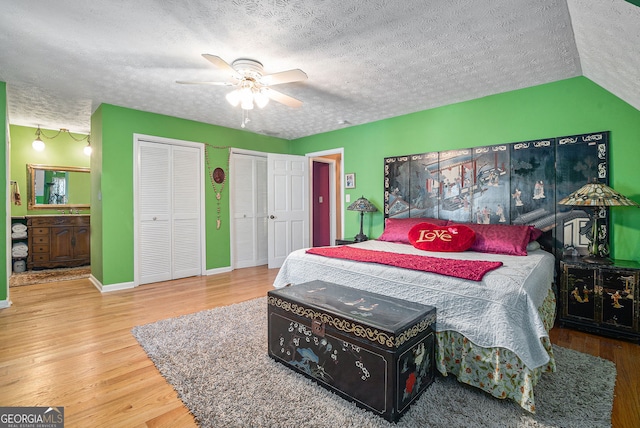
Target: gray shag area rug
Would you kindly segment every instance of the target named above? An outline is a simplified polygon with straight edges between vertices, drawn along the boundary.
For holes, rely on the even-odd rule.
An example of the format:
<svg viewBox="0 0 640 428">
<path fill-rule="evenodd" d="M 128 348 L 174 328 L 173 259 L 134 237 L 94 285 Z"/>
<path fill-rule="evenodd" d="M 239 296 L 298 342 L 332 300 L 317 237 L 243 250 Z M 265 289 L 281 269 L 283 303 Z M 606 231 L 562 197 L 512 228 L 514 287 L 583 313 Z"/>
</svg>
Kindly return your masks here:
<svg viewBox="0 0 640 428">
<path fill-rule="evenodd" d="M 171 385 L 202 427 L 379 427 L 394 426 L 375 414 L 359 408 L 273 360 L 267 354 L 267 298 L 258 299 L 135 327 L 132 332 L 161 373 Z M 554 345 L 558 372 L 545 374 L 536 387 L 536 414 L 530 414 L 511 401 L 497 399 L 481 391 L 457 382 L 454 377 L 437 376 L 435 381 L 411 407 L 395 426 L 404 427 L 610 427 L 616 372 L 615 365 L 610 361 Z"/>
</svg>

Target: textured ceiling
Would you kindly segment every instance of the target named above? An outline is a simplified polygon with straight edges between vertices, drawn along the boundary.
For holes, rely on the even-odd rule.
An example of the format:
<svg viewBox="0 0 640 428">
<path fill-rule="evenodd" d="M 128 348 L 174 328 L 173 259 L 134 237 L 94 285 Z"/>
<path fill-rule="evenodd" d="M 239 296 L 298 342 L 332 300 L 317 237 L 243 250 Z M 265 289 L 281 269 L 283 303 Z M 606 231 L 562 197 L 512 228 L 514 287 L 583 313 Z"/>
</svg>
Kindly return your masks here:
<svg viewBox="0 0 640 428">
<path fill-rule="evenodd" d="M 305 103 L 298 110 L 272 102 L 264 110 L 251 110 L 246 131 L 292 139 L 508 91 L 583 75 L 640 109 L 640 8 L 621 0 L 490 0 L 316 1 L 294 0 L 109 0 L 32 0 L 28 1 L 0 0 L 0 80 L 7 82 L 9 121 L 14 124 L 89 133 L 91 114 L 102 102 L 234 128 L 241 128 L 241 109 L 229 106 L 224 97 L 229 87 L 180 85 L 175 80 L 224 80 L 227 76 L 201 57 L 204 52 L 217 55 L 229 62 L 241 57 L 261 60 L 267 74 L 299 67 L 310 76 L 306 82 L 280 85 L 274 88 Z"/>
<path fill-rule="evenodd" d="M 640 7 L 621 0 L 599 0 L 596 4 L 591 0 L 569 0 L 568 3 L 583 74 L 585 76 L 636 108 L 640 110 Z"/>
</svg>

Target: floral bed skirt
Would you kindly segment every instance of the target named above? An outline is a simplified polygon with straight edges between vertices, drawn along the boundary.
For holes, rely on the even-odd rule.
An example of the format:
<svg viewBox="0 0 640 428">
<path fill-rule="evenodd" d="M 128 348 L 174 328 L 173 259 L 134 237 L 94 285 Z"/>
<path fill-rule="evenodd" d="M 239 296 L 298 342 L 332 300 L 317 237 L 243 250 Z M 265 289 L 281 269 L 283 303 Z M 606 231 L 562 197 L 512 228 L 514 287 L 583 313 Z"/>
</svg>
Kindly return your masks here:
<svg viewBox="0 0 640 428">
<path fill-rule="evenodd" d="M 513 400 L 526 410 L 535 414 L 535 403 L 533 389 L 544 372 L 556 372 L 555 361 L 549 337 L 542 338 L 542 342 L 550 357 L 550 361 L 544 366 L 533 369 L 526 367 L 515 353 L 503 348 L 485 348 L 475 345 L 459 333 L 451 331 L 436 332 L 436 368 L 445 376 L 452 374 L 457 377 L 458 381 L 477 387 L 498 398 Z M 555 321 L 556 307 L 556 300 L 554 291 L 550 289 L 547 297 L 538 310 L 547 331 L 551 329 Z"/>
</svg>

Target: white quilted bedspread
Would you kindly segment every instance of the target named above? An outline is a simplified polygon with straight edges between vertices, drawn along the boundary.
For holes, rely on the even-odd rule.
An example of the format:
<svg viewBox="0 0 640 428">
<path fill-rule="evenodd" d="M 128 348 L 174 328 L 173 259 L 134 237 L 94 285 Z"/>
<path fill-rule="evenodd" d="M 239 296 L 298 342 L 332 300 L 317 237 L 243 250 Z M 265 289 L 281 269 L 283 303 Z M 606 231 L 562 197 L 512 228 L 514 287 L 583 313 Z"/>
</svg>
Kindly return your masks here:
<svg viewBox="0 0 640 428">
<path fill-rule="evenodd" d="M 554 256 L 542 250 L 531 251 L 528 256 L 511 256 L 471 252 L 449 253 L 428 252 L 416 249 L 410 245 L 371 240 L 354 245 L 365 249 L 454 259 L 502 261 L 503 266 L 486 274 L 481 282 L 460 279 L 442 275 L 370 263 L 362 263 L 307 254 L 305 249 L 292 252 L 285 261 L 274 282 L 275 288 L 317 280 L 322 280 L 437 307 L 437 331 L 452 330 L 462 334 L 475 344 L 484 348 L 501 347 L 514 351 L 529 368 L 533 369 L 548 363 L 549 357 L 539 339 L 548 336 L 537 309 L 546 297 L 554 279 Z"/>
</svg>

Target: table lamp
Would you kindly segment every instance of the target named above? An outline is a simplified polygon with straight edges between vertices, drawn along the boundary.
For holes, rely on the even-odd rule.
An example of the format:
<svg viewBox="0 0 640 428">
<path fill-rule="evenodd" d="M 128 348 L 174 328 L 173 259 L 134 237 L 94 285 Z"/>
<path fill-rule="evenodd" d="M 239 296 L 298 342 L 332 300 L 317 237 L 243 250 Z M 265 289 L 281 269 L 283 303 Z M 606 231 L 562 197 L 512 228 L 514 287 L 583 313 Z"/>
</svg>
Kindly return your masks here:
<svg viewBox="0 0 640 428">
<path fill-rule="evenodd" d="M 368 240 L 367 236 L 363 232 L 363 218 L 365 212 L 374 212 L 378 209 L 372 204 L 363 196 L 359 198 L 347 207 L 347 210 L 360 212 L 360 230 L 359 234 L 355 236 L 354 241 L 359 242 L 367 241 Z"/>
<path fill-rule="evenodd" d="M 559 201 L 558 204 L 572 206 L 588 206 L 593 207 L 594 211 L 592 215 L 591 224 L 591 241 L 589 247 L 589 255 L 581 259 L 586 262 L 593 263 L 611 264 L 611 260 L 600 255 L 600 250 L 601 246 L 606 246 L 606 242 L 600 242 L 598 230 L 598 221 L 597 208 L 601 208 L 615 206 L 640 206 L 638 203 L 624 196 L 605 184 L 593 179 L 592 181 Z"/>
</svg>

